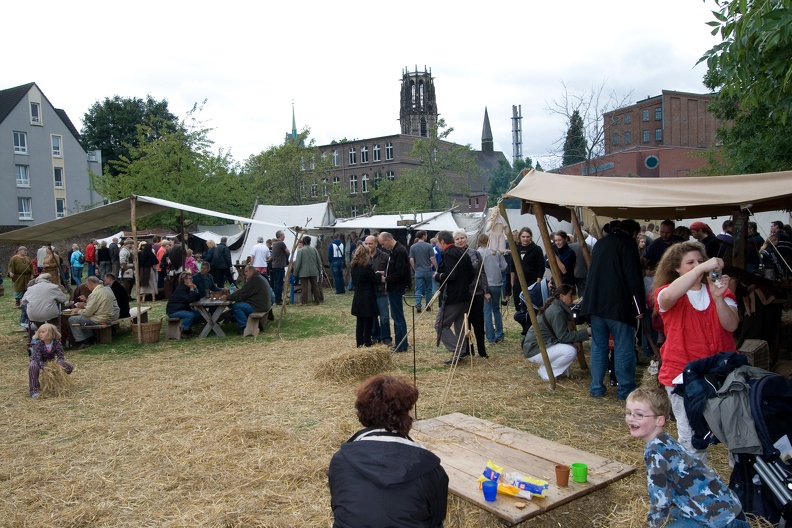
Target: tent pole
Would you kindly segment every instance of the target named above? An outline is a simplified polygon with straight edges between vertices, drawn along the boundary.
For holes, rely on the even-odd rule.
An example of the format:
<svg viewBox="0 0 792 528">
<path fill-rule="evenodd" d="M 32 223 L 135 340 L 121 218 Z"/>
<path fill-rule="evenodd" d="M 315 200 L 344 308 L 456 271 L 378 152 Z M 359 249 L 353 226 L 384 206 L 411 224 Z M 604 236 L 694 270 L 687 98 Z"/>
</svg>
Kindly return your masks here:
<svg viewBox="0 0 792 528">
<path fill-rule="evenodd" d="M 290 284 L 290 280 L 293 264 L 294 253 L 300 238 L 301 229 L 297 226 L 295 234 L 295 240 L 289 257 L 287 270 L 284 277 L 284 293 L 285 291 L 286 284 Z M 281 313 L 278 322 L 278 329 L 277 333 L 279 334 L 281 326 L 281 322 L 285 313 L 285 309 L 287 304 L 287 296 L 282 293 Z M 307 221 L 305 225 L 309 225 Z"/>
<path fill-rule="evenodd" d="M 133 238 L 134 279 L 135 283 L 137 315 L 137 335 L 138 343 L 142 343 L 142 332 L 141 301 L 139 277 L 140 268 L 139 265 L 137 229 L 136 210 L 136 196 L 132 195 L 130 198 L 130 207 L 131 223 Z"/>
<path fill-rule="evenodd" d="M 556 255 L 554 250 L 555 246 L 549 234 L 542 205 L 537 202 L 533 202 L 532 206 L 544 246 L 545 252 L 556 287 L 557 288 L 562 284 L 560 267 L 559 269 Z"/>
<path fill-rule="evenodd" d="M 513 237 L 511 228 L 503 201 L 499 201 L 498 206 L 501 215 L 505 221 L 507 226 L 506 233 L 508 240 L 516 275 L 519 281 L 525 298 L 525 302 L 530 319 L 534 328 L 539 328 L 537 317 L 532 304 L 525 277 L 523 272 L 519 253 L 517 250 L 517 244 Z M 540 332 L 536 332 L 537 343 L 539 347 L 545 367 L 548 373 L 551 389 L 555 390 L 556 386 L 556 382 L 544 341 Z"/>
<path fill-rule="evenodd" d="M 570 208 L 572 223 L 577 239 L 581 245 L 581 251 L 586 262 L 587 269 L 590 268 L 591 262 L 591 254 L 585 240 L 579 220 L 576 213 L 575 208 Z"/>
</svg>

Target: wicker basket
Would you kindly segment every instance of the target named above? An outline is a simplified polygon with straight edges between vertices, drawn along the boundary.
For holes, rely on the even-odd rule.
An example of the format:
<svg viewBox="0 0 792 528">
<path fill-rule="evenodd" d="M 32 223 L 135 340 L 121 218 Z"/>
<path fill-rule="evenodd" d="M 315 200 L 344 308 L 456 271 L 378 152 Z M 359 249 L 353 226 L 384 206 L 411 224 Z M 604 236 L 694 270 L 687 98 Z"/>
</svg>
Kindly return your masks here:
<svg viewBox="0 0 792 528">
<path fill-rule="evenodd" d="M 139 339 L 138 334 L 138 324 L 131 324 L 131 330 L 136 340 L 140 343 L 152 343 L 159 342 L 162 325 L 162 318 L 158 321 L 145 323 L 141 323 L 141 335 Z"/>
</svg>

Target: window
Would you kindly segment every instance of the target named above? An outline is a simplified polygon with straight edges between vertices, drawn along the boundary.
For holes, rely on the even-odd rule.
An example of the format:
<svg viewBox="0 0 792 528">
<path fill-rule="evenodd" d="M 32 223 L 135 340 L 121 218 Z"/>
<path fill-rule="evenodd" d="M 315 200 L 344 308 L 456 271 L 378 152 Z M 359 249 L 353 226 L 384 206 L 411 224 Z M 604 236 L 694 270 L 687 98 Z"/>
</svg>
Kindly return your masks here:
<svg viewBox="0 0 792 528">
<path fill-rule="evenodd" d="M 349 180 L 350 186 L 350 194 L 357 194 L 358 190 L 358 179 L 356 175 L 351 175 Z"/>
<path fill-rule="evenodd" d="M 28 197 L 27 198 L 19 197 L 18 200 L 18 207 L 19 219 L 24 220 L 32 220 L 32 199 Z"/>
<path fill-rule="evenodd" d="M 649 121 L 649 109 L 643 109 L 642 112 L 642 121 L 645 122 Z"/>
<path fill-rule="evenodd" d="M 304 158 L 300 158 L 300 171 L 304 172 L 306 169 L 305 162 Z"/>
<path fill-rule="evenodd" d="M 334 176 L 333 179 L 333 185 L 339 185 L 340 183 L 340 178 L 338 176 Z"/>
<path fill-rule="evenodd" d="M 648 143 L 650 140 L 650 135 L 649 130 L 644 130 L 642 134 L 643 136 L 642 140 L 643 140 L 644 143 Z"/>
<path fill-rule="evenodd" d="M 381 161 L 381 156 L 379 143 L 373 146 L 373 162 L 377 162 Z"/>
<path fill-rule="evenodd" d="M 332 155 L 333 157 L 332 162 L 333 166 L 338 166 L 339 162 L 339 156 L 337 148 L 332 151 Z"/>
<path fill-rule="evenodd" d="M 87 159 L 89 163 L 95 163 L 98 161 L 97 156 L 97 151 L 91 151 L 87 153 Z"/>
<path fill-rule="evenodd" d="M 661 128 L 657 128 L 655 131 L 655 141 L 662 141 L 662 130 Z"/>
<path fill-rule="evenodd" d="M 395 179 L 395 175 L 394 171 L 388 171 L 387 170 L 386 175 L 387 180 L 392 181 L 396 180 Z"/>
<path fill-rule="evenodd" d="M 624 124 L 631 124 L 631 114 L 625 114 L 624 117 Z"/>
<path fill-rule="evenodd" d="M 355 165 L 357 161 L 356 151 L 354 147 L 350 147 L 349 150 L 349 165 Z"/>
<path fill-rule="evenodd" d="M 662 120 L 662 107 L 656 107 L 655 110 L 655 120 L 658 121 Z"/>
<path fill-rule="evenodd" d="M 63 218 L 65 215 L 65 199 L 61 198 L 57 198 L 56 201 L 56 217 L 59 218 Z"/>
<path fill-rule="evenodd" d="M 368 163 L 368 149 L 366 146 L 362 146 L 361 149 L 361 163 Z"/>
<path fill-rule="evenodd" d="M 364 193 L 368 193 L 369 191 L 368 185 L 369 179 L 368 175 L 364 174 L 362 177 L 361 184 L 361 192 Z"/>
<path fill-rule="evenodd" d="M 31 115 L 30 116 L 31 124 L 37 125 L 41 125 L 41 119 L 40 104 L 36 102 L 30 102 L 30 111 Z"/>
<path fill-rule="evenodd" d="M 16 185 L 19 187 L 30 187 L 29 170 L 29 166 L 25 165 L 16 165 Z"/>
<path fill-rule="evenodd" d="M 625 132 L 624 135 L 624 143 L 627 144 L 631 144 L 632 140 L 631 136 L 631 132 Z"/>
<path fill-rule="evenodd" d="M 328 188 L 328 180 L 327 178 L 323 178 L 322 180 L 323 196 L 325 196 L 325 197 L 329 195 Z"/>
<path fill-rule="evenodd" d="M 55 188 L 64 188 L 63 172 L 63 168 L 59 167 L 54 167 L 54 182 Z"/>
<path fill-rule="evenodd" d="M 612 116 L 612 125 L 618 125 L 620 120 L 619 116 Z"/>
<path fill-rule="evenodd" d="M 14 144 L 14 152 L 17 154 L 28 154 L 26 139 L 26 133 L 22 132 L 17 132 L 13 132 Z"/>
<path fill-rule="evenodd" d="M 316 182 L 313 182 L 311 185 L 311 196 L 312 198 L 316 198 L 318 195 L 318 186 Z"/>
<path fill-rule="evenodd" d="M 612 144 L 615 145 L 619 145 L 620 139 L 620 137 L 618 133 L 614 133 L 613 135 L 612 133 Z"/>
<path fill-rule="evenodd" d="M 477 196 L 475 199 L 475 206 L 476 208 L 480 207 L 480 204 L 479 199 Z"/>
<path fill-rule="evenodd" d="M 58 135 L 52 135 L 52 155 L 55 157 L 62 157 L 62 153 L 61 144 L 62 138 Z"/>
<path fill-rule="evenodd" d="M 376 172 L 374 175 L 373 181 L 374 189 L 377 190 L 379 189 L 381 181 L 382 181 L 382 175 L 380 172 Z"/>
<path fill-rule="evenodd" d="M 306 196 L 307 192 L 307 186 L 305 181 L 301 181 L 299 185 L 300 191 L 300 196 L 302 197 Z"/>
<path fill-rule="evenodd" d="M 393 147 L 392 143 L 388 142 L 385 146 L 386 152 L 386 160 L 393 160 Z"/>
<path fill-rule="evenodd" d="M 356 205 L 352 205 L 351 208 L 351 215 L 354 217 L 356 217 L 358 213 L 358 208 Z"/>
</svg>

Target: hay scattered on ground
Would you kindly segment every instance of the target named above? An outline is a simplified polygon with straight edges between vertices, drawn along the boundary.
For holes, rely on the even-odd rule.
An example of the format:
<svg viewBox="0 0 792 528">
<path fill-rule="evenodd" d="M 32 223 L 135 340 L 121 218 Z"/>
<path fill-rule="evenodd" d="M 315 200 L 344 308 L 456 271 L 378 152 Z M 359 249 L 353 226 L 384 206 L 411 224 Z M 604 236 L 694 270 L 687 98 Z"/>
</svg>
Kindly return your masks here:
<svg viewBox="0 0 792 528">
<path fill-rule="evenodd" d="M 353 380 L 362 380 L 379 373 L 388 371 L 391 367 L 391 353 L 389 347 L 385 345 L 378 345 L 371 347 L 355 348 L 329 358 L 318 365 L 315 376 L 318 380 L 331 380 L 341 382 Z"/>
<path fill-rule="evenodd" d="M 67 374 L 63 367 L 55 361 L 47 361 L 40 373 L 39 378 L 41 389 L 41 394 L 47 396 L 65 396 L 69 394 L 73 391 L 75 386 L 74 379 L 71 375 Z"/>
</svg>

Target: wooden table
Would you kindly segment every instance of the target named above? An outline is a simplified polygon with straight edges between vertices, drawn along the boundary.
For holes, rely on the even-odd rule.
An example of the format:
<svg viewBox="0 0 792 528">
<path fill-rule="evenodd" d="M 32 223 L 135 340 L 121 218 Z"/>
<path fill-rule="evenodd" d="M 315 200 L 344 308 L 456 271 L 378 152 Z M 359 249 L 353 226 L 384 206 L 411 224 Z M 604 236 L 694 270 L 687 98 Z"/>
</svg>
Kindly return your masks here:
<svg viewBox="0 0 792 528">
<path fill-rule="evenodd" d="M 219 299 L 213 299 L 203 298 L 198 301 L 189 305 L 199 312 L 206 322 L 205 326 L 198 337 L 203 338 L 207 337 L 212 330 L 220 337 L 226 337 L 218 321 L 224 310 L 230 306 L 232 302 Z M 212 307 L 217 309 L 211 311 Z"/>
<path fill-rule="evenodd" d="M 511 526 L 587 495 L 635 472 L 636 468 L 498 424 L 459 413 L 414 422 L 410 436 L 441 458 L 442 465 L 448 475 L 450 492 L 500 517 L 505 525 Z M 477 480 L 486 466 L 488 459 L 503 467 L 505 472 L 514 472 L 548 481 L 550 485 L 543 498 L 535 497 L 529 500 L 499 494 L 495 502 L 485 502 Z M 570 474 L 569 487 L 561 488 L 556 485 L 554 466 L 559 463 L 568 465 L 574 462 L 582 462 L 588 464 L 588 483 L 574 483 Z M 522 501 L 526 506 L 522 511 L 513 505 Z"/>
</svg>

